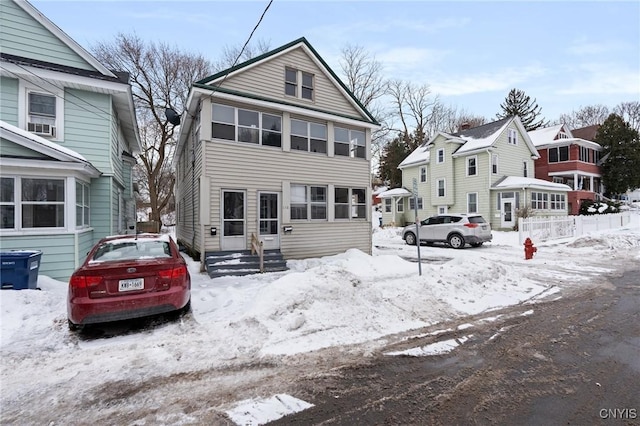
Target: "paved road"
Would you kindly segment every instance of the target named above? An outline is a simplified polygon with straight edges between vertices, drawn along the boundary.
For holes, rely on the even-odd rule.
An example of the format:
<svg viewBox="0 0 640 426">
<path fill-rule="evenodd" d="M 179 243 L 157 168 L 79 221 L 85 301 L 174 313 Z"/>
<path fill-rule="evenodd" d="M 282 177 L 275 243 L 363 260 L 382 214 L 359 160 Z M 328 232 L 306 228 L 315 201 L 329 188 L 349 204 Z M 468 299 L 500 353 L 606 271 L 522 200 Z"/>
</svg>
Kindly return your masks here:
<svg viewBox="0 0 640 426">
<path fill-rule="evenodd" d="M 449 339 L 467 340 L 450 354 L 424 357 L 388 356 L 375 357 L 369 364 L 349 367 L 342 372 L 301 382 L 296 396 L 316 405 L 312 408 L 271 424 L 416 425 L 484 424 L 545 425 L 640 424 L 640 270 L 631 270 L 618 277 L 609 277 L 610 283 L 564 296 L 559 300 L 510 308 L 495 314 L 494 318 L 476 318 L 469 327 L 402 342 L 389 350 L 400 350 Z"/>
</svg>

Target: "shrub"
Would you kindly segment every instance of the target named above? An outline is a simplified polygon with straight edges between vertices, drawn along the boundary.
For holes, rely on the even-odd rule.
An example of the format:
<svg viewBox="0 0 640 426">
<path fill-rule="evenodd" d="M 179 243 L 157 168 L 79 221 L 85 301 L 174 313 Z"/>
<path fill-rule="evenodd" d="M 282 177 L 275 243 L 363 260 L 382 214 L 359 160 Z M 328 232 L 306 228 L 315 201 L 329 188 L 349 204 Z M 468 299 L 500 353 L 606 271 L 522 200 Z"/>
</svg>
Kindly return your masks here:
<svg viewBox="0 0 640 426">
<path fill-rule="evenodd" d="M 612 201 L 602 201 L 582 200 L 579 211 L 579 215 L 588 215 L 603 214 L 620 213 L 620 203 Z"/>
</svg>

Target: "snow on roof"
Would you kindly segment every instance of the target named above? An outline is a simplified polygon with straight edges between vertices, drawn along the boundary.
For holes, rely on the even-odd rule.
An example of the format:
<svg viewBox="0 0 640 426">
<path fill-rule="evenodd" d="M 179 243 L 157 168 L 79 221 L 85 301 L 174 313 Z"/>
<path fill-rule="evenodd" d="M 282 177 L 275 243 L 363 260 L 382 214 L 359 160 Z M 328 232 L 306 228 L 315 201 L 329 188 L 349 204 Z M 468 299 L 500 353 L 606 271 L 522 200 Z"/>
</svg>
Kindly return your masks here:
<svg viewBox="0 0 640 426">
<path fill-rule="evenodd" d="M 503 180 L 493 185 L 493 188 L 499 189 L 508 188 L 530 188 L 547 190 L 568 191 L 573 190 L 568 185 L 552 182 L 540 179 L 514 176 L 508 176 Z"/>
<path fill-rule="evenodd" d="M 389 188 L 386 186 L 379 186 L 381 187 L 377 187 L 373 192 L 372 191 L 373 195 L 377 195 L 388 190 Z"/>
<path fill-rule="evenodd" d="M 498 129 L 487 135 L 482 135 L 485 137 L 476 137 L 469 135 L 460 134 L 458 137 L 466 141 L 454 154 L 457 154 L 474 151 L 480 149 L 490 147 L 494 143 L 496 139 L 512 121 L 509 119 L 505 119 L 501 126 Z M 493 122 L 488 124 L 494 124 Z"/>
<path fill-rule="evenodd" d="M 563 124 L 559 124 L 553 126 L 542 128 L 535 130 L 529 131 L 528 134 L 533 143 L 536 147 L 554 142 L 555 138 L 563 127 Z"/>
<path fill-rule="evenodd" d="M 430 156 L 430 152 L 428 147 L 429 143 L 428 142 L 424 142 L 410 154 L 399 164 L 398 168 L 403 168 L 412 165 L 429 162 Z"/>
<path fill-rule="evenodd" d="M 72 150 L 39 136 L 20 128 L 7 123 L 3 121 L 0 121 L 0 128 L 36 143 L 64 154 L 84 162 L 88 162 L 82 155 Z"/>
<path fill-rule="evenodd" d="M 401 197 L 413 195 L 413 193 L 404 188 L 396 188 L 383 192 L 378 195 L 379 198 L 384 199 L 384 198 Z"/>
</svg>

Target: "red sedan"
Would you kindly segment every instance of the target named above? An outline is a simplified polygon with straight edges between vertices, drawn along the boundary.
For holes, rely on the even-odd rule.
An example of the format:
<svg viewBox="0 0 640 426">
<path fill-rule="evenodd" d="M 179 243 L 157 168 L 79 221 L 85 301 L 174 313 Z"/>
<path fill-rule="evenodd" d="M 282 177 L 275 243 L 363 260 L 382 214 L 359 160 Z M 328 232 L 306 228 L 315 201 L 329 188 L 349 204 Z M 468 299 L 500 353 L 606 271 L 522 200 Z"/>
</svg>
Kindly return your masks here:
<svg viewBox="0 0 640 426">
<path fill-rule="evenodd" d="M 191 282 L 186 263 L 173 239 L 169 235 L 149 234 L 139 234 L 105 237 L 92 248 L 83 264 L 74 272 L 69 281 L 67 306 L 69 329 L 76 330 L 83 325 L 144 317 L 179 310 L 189 311 L 190 307 L 190 294 Z"/>
</svg>

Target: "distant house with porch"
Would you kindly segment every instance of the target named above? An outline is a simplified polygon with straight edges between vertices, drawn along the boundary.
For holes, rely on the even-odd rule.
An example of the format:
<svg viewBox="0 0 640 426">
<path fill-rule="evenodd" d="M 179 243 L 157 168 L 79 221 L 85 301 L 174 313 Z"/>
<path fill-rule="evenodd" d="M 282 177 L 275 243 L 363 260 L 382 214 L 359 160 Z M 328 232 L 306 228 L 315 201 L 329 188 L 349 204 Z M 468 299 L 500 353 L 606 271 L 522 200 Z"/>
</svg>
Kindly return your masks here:
<svg viewBox="0 0 640 426">
<path fill-rule="evenodd" d="M 415 206 L 420 220 L 436 214 L 455 213 L 479 213 L 490 223 L 493 229 L 514 229 L 519 211 L 528 208 L 535 215 L 567 215 L 567 192 L 571 189 L 567 185 L 534 178 L 534 160 L 540 156 L 518 117 L 509 117 L 504 119 L 472 128 L 464 128 L 453 134 L 439 132 L 412 152 L 399 166 L 402 172 L 402 187 L 391 189 L 378 195 L 383 201 L 383 225 L 401 226 L 415 221 Z M 415 185 L 417 194 L 413 190 Z"/>
<path fill-rule="evenodd" d="M 251 248 L 252 236 L 260 241 L 266 250 L 278 250 L 286 259 L 314 257 L 334 254 L 353 248 L 371 253 L 371 131 L 380 127 L 373 117 L 340 80 L 305 38 L 301 38 L 257 57 L 195 83 L 190 92 L 174 160 L 177 171 L 177 220 L 176 235 L 179 242 L 201 258 L 202 262 L 223 252 L 240 252 Z"/>
<path fill-rule="evenodd" d="M 529 132 L 529 136 L 541 156 L 535 160 L 535 178 L 568 185 L 572 189 L 567 194 L 567 200 L 569 213 L 575 215 L 579 213 L 581 202 L 585 200 L 595 200 L 600 198 L 603 192 L 602 177 L 599 165 L 600 155 L 603 149 L 597 142 L 575 137 L 570 129 L 564 123 Z M 583 134 L 593 134 L 598 129 L 593 126 L 579 131 Z"/>
</svg>

